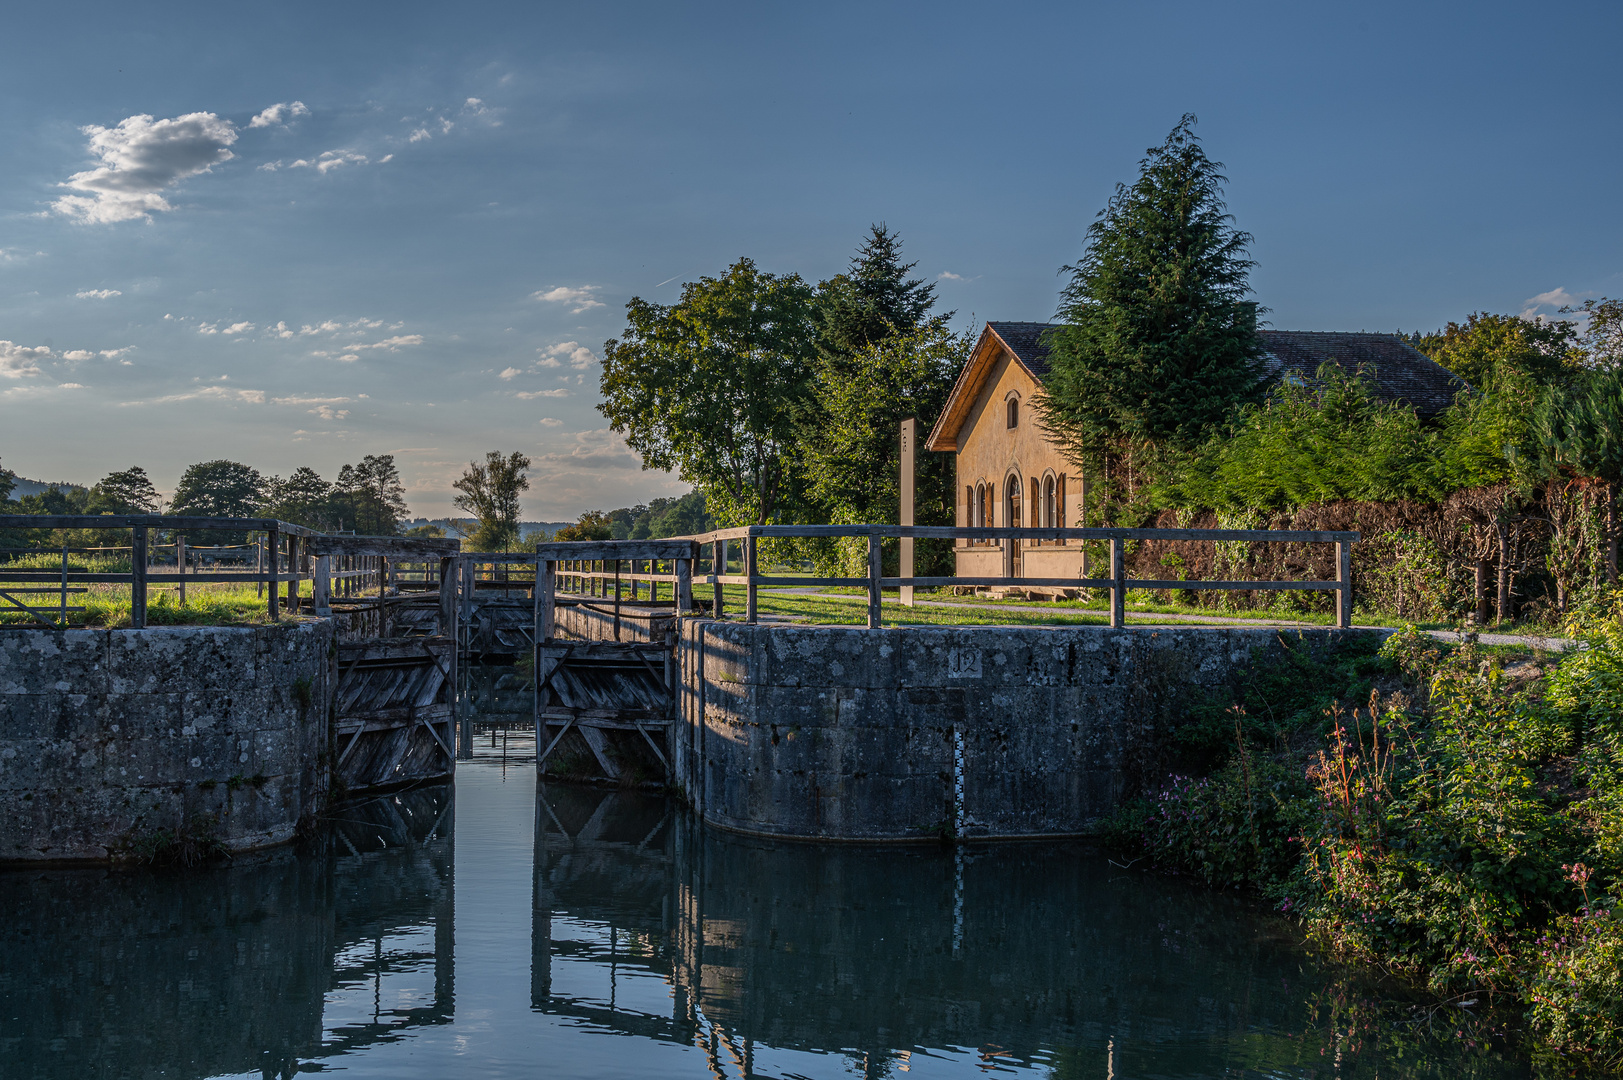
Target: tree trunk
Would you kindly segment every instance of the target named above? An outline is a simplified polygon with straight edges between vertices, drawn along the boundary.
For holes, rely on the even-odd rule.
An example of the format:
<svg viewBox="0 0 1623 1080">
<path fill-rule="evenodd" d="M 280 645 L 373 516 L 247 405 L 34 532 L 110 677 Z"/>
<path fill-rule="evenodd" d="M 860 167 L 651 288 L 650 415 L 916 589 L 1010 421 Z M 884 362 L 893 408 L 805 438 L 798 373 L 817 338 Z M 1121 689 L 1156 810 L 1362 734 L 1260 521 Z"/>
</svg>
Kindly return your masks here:
<svg viewBox="0 0 1623 1080">
<path fill-rule="evenodd" d="M 1474 588 L 1476 603 L 1475 621 L 1480 625 L 1486 625 L 1489 617 L 1489 602 L 1487 588 L 1487 576 L 1488 564 L 1486 558 L 1477 558 L 1474 567 Z"/>
<path fill-rule="evenodd" d="M 1510 548 L 1508 532 L 1501 527 L 1498 538 L 1497 597 L 1496 609 L 1498 622 L 1506 621 L 1514 616 L 1511 609 Z"/>
<path fill-rule="evenodd" d="M 1606 531 L 1606 563 L 1607 579 L 1610 584 L 1616 584 L 1618 580 L 1618 554 L 1619 544 L 1615 509 L 1617 485 L 1608 482 L 1606 489 L 1605 527 Z"/>
</svg>

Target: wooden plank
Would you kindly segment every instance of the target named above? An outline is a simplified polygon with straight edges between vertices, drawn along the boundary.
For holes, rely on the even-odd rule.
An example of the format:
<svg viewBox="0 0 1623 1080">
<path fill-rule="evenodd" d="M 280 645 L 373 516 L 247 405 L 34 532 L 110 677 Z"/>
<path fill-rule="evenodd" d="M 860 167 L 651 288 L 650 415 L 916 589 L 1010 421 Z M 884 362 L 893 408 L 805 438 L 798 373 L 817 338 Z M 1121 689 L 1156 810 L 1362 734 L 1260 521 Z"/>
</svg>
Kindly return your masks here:
<svg viewBox="0 0 1623 1080">
<path fill-rule="evenodd" d="M 768 537 L 846 537 L 867 535 L 871 529 L 879 528 L 881 537 L 1002 540 L 1009 539 L 1078 540 L 1106 540 L 1117 537 L 1129 540 L 1194 540 L 1262 542 L 1354 542 L 1361 538 L 1361 533 L 1341 531 L 1109 528 L 898 526 L 878 525 L 787 525 L 783 526 L 751 526 L 696 535 L 687 539 L 703 542 L 747 536 Z"/>
<path fill-rule="evenodd" d="M 869 572 L 867 625 L 871 630 L 881 627 L 882 611 L 882 596 L 881 585 L 882 563 L 881 536 L 876 530 L 868 535 L 868 568 Z"/>
<path fill-rule="evenodd" d="M 1109 625 L 1113 628 L 1119 628 L 1124 625 L 1125 617 L 1124 607 L 1125 597 L 1124 541 L 1120 538 L 1111 538 L 1110 543 L 1111 588 Z"/>
<path fill-rule="evenodd" d="M 674 539 L 607 541 L 554 542 L 537 544 L 532 559 L 610 561 L 633 559 L 696 559 L 698 545 L 694 540 Z"/>
<path fill-rule="evenodd" d="M 132 530 L 132 544 L 131 555 L 132 563 L 131 586 L 131 628 L 136 629 L 145 629 L 147 614 L 147 583 L 148 529 L 144 527 L 137 527 Z"/>
<path fill-rule="evenodd" d="M 250 584 L 263 578 L 250 572 L 239 574 L 226 573 L 204 574 L 189 572 L 184 575 L 184 581 L 188 584 L 219 583 L 226 584 Z M 133 582 L 134 573 L 95 573 L 70 571 L 66 578 L 70 583 L 87 584 L 125 584 Z M 40 569 L 36 570 L 0 570 L 0 582 L 60 581 L 62 577 L 60 570 Z M 147 573 L 143 578 L 151 585 L 175 585 L 183 579 L 176 573 Z M 282 580 L 288 580 L 289 576 L 284 574 Z"/>
<path fill-rule="evenodd" d="M 712 572 L 707 581 L 714 586 L 712 616 L 718 619 L 724 617 L 724 595 L 723 586 L 726 582 L 726 538 L 712 541 Z"/>
<path fill-rule="evenodd" d="M 267 531 L 273 528 L 290 535 L 313 536 L 318 534 L 307 528 L 273 519 L 150 515 L 109 515 L 0 515 L 0 528 L 45 529 L 85 529 L 130 528 L 141 526 L 171 530 Z"/>
<path fill-rule="evenodd" d="M 757 621 L 757 545 L 754 537 L 746 537 L 743 542 L 744 575 L 746 579 L 746 623 L 754 625 Z"/>
<path fill-rule="evenodd" d="M 675 588 L 675 612 L 678 616 L 685 615 L 693 610 L 692 585 L 693 576 L 692 572 L 693 564 L 692 560 L 683 559 L 676 562 L 677 576 Z"/>
<path fill-rule="evenodd" d="M 1336 542 L 1337 568 L 1337 627 L 1345 629 L 1352 626 L 1352 589 L 1351 544 L 1344 542 Z"/>
<path fill-rule="evenodd" d="M 278 571 L 280 567 L 279 524 L 272 524 L 267 531 L 267 538 L 268 614 L 269 619 L 273 622 L 279 620 L 279 608 L 280 604 Z"/>
<path fill-rule="evenodd" d="M 430 560 L 460 553 L 460 541 L 454 538 L 419 538 L 384 536 L 335 536 L 318 534 L 311 537 L 310 553 L 315 556 L 349 555 L 354 556 L 387 556 L 397 558 Z"/>
<path fill-rule="evenodd" d="M 584 725 L 579 727 L 580 732 L 602 771 L 609 779 L 618 781 L 620 777 L 619 769 L 607 755 L 607 742 L 599 727 L 592 725 Z"/>
</svg>

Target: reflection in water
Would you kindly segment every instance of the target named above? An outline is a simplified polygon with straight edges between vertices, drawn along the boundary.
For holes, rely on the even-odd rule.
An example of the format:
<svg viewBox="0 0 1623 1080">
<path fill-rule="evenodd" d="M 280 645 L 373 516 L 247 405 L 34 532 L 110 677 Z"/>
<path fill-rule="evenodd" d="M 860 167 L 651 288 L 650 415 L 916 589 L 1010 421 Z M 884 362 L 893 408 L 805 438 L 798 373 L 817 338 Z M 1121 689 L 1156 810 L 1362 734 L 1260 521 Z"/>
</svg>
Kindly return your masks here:
<svg viewBox="0 0 1623 1080">
<path fill-rule="evenodd" d="M 598 1029 L 693 1044 L 705 1051 L 713 1075 L 796 1075 L 807 1070 L 808 1055 L 840 1054 L 857 1074 L 1035 1069 L 1064 1077 L 1319 1075 L 1328 1064 L 1341 1076 L 1515 1076 L 1523 1072 L 1494 1053 L 1420 1039 L 1404 1009 L 1382 1008 L 1352 985 L 1338 983 L 1287 941 L 1283 924 L 1257 917 L 1242 900 L 1124 871 L 1093 852 L 1070 845 L 1012 845 L 958 850 L 785 844 L 698 830 L 658 798 L 548 784 L 538 795 L 532 977 L 533 1006 Z M 669 986 L 666 994 L 625 1002 L 625 987 L 648 983 L 652 974 Z M 559 974 L 586 963 L 596 979 L 564 978 Z"/>
<path fill-rule="evenodd" d="M 1387 1007 L 1295 949 L 1278 923 L 1257 918 L 1241 900 L 1122 870 L 1087 850 L 1058 844 L 959 849 L 835 847 L 772 843 L 699 830 L 680 808 L 656 797 L 555 785 L 536 789 L 531 763 L 462 762 L 454 826 L 449 788 L 431 786 L 346 807 L 308 847 L 194 873 L 26 869 L 0 876 L 0 1077 L 271 1076 L 338 1068 L 355 1077 L 688 1075 L 692 1077 L 977 1076 L 993 1071 L 1114 1080 L 1142 1077 L 1520 1077 L 1527 1069 L 1492 1050 L 1420 1036 L 1407 1009 Z"/>
<path fill-rule="evenodd" d="M 299 1059 L 361 1050 L 410 1026 L 448 1022 L 452 1016 L 452 813 L 449 785 L 439 784 L 351 805 L 310 845 L 237 860 L 232 866 L 181 872 L 28 869 L 0 874 L 0 1076 L 206 1076 L 240 1072 L 291 1076 Z"/>
</svg>

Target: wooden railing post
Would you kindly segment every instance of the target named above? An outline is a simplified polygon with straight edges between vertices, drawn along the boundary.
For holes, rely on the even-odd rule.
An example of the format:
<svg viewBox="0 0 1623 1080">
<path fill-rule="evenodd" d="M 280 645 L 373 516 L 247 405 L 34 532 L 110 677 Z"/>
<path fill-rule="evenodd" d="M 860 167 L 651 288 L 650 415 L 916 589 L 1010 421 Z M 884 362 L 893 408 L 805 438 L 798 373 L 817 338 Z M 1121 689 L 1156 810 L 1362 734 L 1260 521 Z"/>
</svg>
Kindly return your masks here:
<svg viewBox="0 0 1623 1080">
<path fill-rule="evenodd" d="M 1338 628 L 1346 629 L 1351 627 L 1353 601 L 1351 563 L 1351 543 L 1347 541 L 1336 541 L 1337 578 L 1338 586 L 1336 595 L 1337 603 L 1336 624 Z"/>
<path fill-rule="evenodd" d="M 746 594 L 746 623 L 755 624 L 757 620 L 757 539 L 752 533 L 744 538 L 743 556 L 744 570 L 747 577 Z"/>
<path fill-rule="evenodd" d="M 674 592 L 675 609 L 678 616 L 690 614 L 693 608 L 692 581 L 694 560 L 683 558 L 675 561 L 676 580 Z"/>
<path fill-rule="evenodd" d="M 881 625 L 881 615 L 882 593 L 880 584 L 882 567 L 881 540 L 878 530 L 869 532 L 868 541 L 868 628 L 877 630 Z"/>
<path fill-rule="evenodd" d="M 266 544 L 266 572 L 269 586 L 268 593 L 268 616 L 271 621 L 278 621 L 280 599 L 279 580 L 279 559 L 280 537 L 278 528 L 273 524 L 267 531 Z"/>
<path fill-rule="evenodd" d="M 146 626 L 147 604 L 147 580 L 148 530 L 146 526 L 136 526 L 132 531 L 132 552 L 131 628 L 143 630 Z"/>
<path fill-rule="evenodd" d="M 1114 535 L 1110 538 L 1111 594 L 1110 623 L 1111 628 L 1122 628 L 1125 620 L 1125 596 L 1126 588 L 1124 564 L 1124 539 Z"/>
<path fill-rule="evenodd" d="M 536 566 L 535 607 L 535 637 L 537 646 L 552 639 L 555 632 L 555 596 L 556 586 L 555 563 L 551 560 L 538 559 Z"/>
<path fill-rule="evenodd" d="M 718 578 L 726 572 L 726 556 L 727 542 L 723 540 L 715 540 L 712 544 L 712 575 Z M 712 616 L 718 619 L 723 617 L 724 609 L 724 602 L 723 585 L 718 579 L 714 585 Z"/>
</svg>

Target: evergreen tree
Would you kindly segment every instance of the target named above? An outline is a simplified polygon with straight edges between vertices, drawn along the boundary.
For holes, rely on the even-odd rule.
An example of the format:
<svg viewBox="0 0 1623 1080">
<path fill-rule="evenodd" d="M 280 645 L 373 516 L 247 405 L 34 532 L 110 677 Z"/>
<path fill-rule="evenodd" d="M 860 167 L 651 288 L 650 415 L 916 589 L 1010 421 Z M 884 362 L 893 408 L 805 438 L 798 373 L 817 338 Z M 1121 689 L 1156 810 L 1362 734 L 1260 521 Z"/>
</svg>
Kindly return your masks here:
<svg viewBox="0 0 1623 1080">
<path fill-rule="evenodd" d="M 818 346 L 825 360 L 850 358 L 863 349 L 894 334 L 908 334 L 920 329 L 935 301 L 935 284 L 907 277 L 917 264 L 901 262 L 902 240 L 882 223 L 870 226 L 870 234 L 851 261 L 849 271 L 822 284 L 820 291 L 821 339 Z M 937 318 L 950 319 L 951 313 Z"/>
<path fill-rule="evenodd" d="M 1249 234 L 1235 230 L 1223 204 L 1221 164 L 1209 160 L 1193 130 L 1197 118 L 1187 113 L 1160 147 L 1150 149 L 1131 188 L 1121 184 L 1090 227 L 1082 260 L 1062 269 L 1071 275 L 1058 310 L 1061 326 L 1050 332 L 1050 374 L 1038 406 L 1048 427 L 1076 455 L 1094 452 L 1111 443 L 1190 445 L 1242 405 L 1262 395 L 1257 303 L 1249 300 Z"/>
</svg>

